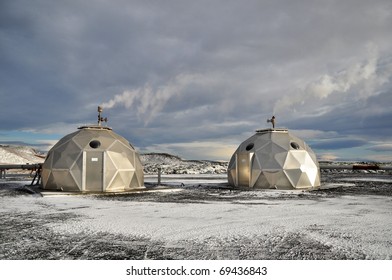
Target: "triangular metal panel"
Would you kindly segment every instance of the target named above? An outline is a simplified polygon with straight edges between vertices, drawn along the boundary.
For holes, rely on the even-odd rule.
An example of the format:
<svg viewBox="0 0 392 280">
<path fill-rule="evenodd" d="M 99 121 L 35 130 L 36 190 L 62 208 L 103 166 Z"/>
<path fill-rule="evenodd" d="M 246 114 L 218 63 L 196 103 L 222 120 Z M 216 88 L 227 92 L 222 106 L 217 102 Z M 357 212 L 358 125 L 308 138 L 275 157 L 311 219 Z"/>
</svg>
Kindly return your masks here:
<svg viewBox="0 0 392 280">
<path fill-rule="evenodd" d="M 124 184 L 125 185 L 123 180 L 119 173 L 117 172 L 111 181 L 112 182 L 109 182 L 108 186 L 105 190 L 105 191 L 109 191 L 115 189 L 117 189 L 121 187 L 124 188 Z"/>
<path fill-rule="evenodd" d="M 59 188 L 64 191 L 81 191 L 81 190 L 70 173 L 69 170 L 54 170 L 52 171 L 53 177 L 58 187 Z"/>
<path fill-rule="evenodd" d="M 51 170 L 52 152 L 48 153 L 47 157 L 42 167 L 41 175 L 42 185 L 44 189 L 46 188 L 49 182 L 49 177 L 51 174 Z"/>
<path fill-rule="evenodd" d="M 275 155 L 275 154 L 280 153 L 286 152 L 289 150 L 287 149 L 286 149 L 275 143 L 271 143 L 271 153 Z"/>
<path fill-rule="evenodd" d="M 131 188 L 138 188 L 143 185 L 141 181 L 138 180 L 137 176 L 133 176 L 131 182 L 129 186 Z"/>
<path fill-rule="evenodd" d="M 288 151 L 288 153 L 285 161 L 283 167 L 285 169 L 300 169 L 301 164 L 293 154 L 293 151 Z"/>
<path fill-rule="evenodd" d="M 285 150 L 289 150 L 290 148 L 290 143 L 289 134 L 286 132 L 277 132 L 271 134 L 271 140 L 272 142 L 280 147 Z"/>
<path fill-rule="evenodd" d="M 130 146 L 129 142 L 124 142 L 119 140 L 121 139 L 116 139 L 109 148 L 112 150 L 120 151 L 121 149 L 121 151 L 125 150 L 129 150 L 134 151 L 133 147 L 131 146 Z M 114 149 L 113 146 L 116 146 Z M 118 149 L 120 150 L 115 150 Z M 119 148 L 120 147 L 122 148 Z"/>
<path fill-rule="evenodd" d="M 278 162 L 276 160 L 273 154 L 271 153 L 264 153 L 258 152 L 256 155 L 257 158 L 260 163 L 261 167 L 262 170 L 277 169 L 282 169 L 282 165 Z"/>
<path fill-rule="evenodd" d="M 310 169 L 310 168 L 304 172 L 307 176 L 310 182 L 310 186 L 315 187 L 313 186 L 318 186 L 320 185 L 319 180 L 319 173 L 318 169 L 314 168 Z"/>
<path fill-rule="evenodd" d="M 253 153 L 252 152 L 251 165 L 251 169 L 254 170 L 261 170 L 261 166 L 257 156 Z"/>
<path fill-rule="evenodd" d="M 261 171 L 260 174 L 257 179 L 253 186 L 255 188 L 261 188 L 265 189 L 266 188 L 271 188 L 271 186 L 269 182 L 264 175 L 263 171 L 262 173 Z"/>
<path fill-rule="evenodd" d="M 43 175 L 45 170 L 50 170 L 52 167 L 53 156 L 53 152 L 51 151 L 49 151 L 44 162 L 42 166 L 43 168 L 42 172 L 42 176 L 45 176 Z"/>
<path fill-rule="evenodd" d="M 308 188 L 312 185 L 307 174 L 306 173 L 302 173 L 298 181 L 296 186 L 294 187 L 299 188 Z"/>
<path fill-rule="evenodd" d="M 261 166 L 259 162 L 258 157 L 253 153 L 252 152 L 251 167 L 251 174 L 250 187 L 253 187 L 255 184 L 257 180 L 261 173 Z"/>
<path fill-rule="evenodd" d="M 77 131 L 75 132 L 65 136 L 58 141 L 52 148 L 51 150 L 57 149 L 58 148 L 62 145 L 66 143 L 72 139 L 73 137 L 79 133 L 79 131 Z"/>
<path fill-rule="evenodd" d="M 286 151 L 284 152 L 283 152 L 275 154 L 275 159 L 278 164 L 283 168 L 284 168 L 284 166 L 287 160 L 288 154 L 288 152 Z"/>
<path fill-rule="evenodd" d="M 299 181 L 302 175 L 302 171 L 299 169 L 285 169 L 284 172 L 286 174 L 287 178 L 291 183 L 294 188 L 298 185 L 298 181 Z"/>
<path fill-rule="evenodd" d="M 135 163 L 136 158 L 135 154 L 136 155 L 135 151 L 128 149 L 124 149 L 124 151 L 122 153 L 125 158 L 128 158 L 129 162 L 131 163 L 134 168 L 136 168 L 136 164 Z"/>
<path fill-rule="evenodd" d="M 124 171 L 118 171 L 118 172 L 108 188 L 106 188 L 106 191 L 122 191 L 129 188 L 128 186 L 130 185 L 133 175 L 134 177 L 134 172 Z M 118 178 L 119 176 L 121 179 L 121 180 Z"/>
<path fill-rule="evenodd" d="M 71 175 L 74 179 L 80 190 L 82 190 L 83 180 L 82 175 L 83 177 L 83 153 L 81 152 L 74 162 L 74 163 L 70 170 Z"/>
<path fill-rule="evenodd" d="M 279 174 L 279 170 L 263 170 L 263 173 L 265 178 L 268 182 L 269 186 L 270 187 L 272 188 L 276 186 L 277 180 L 277 175 Z"/>
<path fill-rule="evenodd" d="M 252 169 L 251 174 L 251 176 L 250 187 L 254 187 L 262 172 L 260 169 Z"/>
<path fill-rule="evenodd" d="M 235 169 L 236 167 L 236 153 L 238 152 L 235 152 L 232 156 L 229 163 L 228 167 L 229 171 L 231 169 Z"/>
<path fill-rule="evenodd" d="M 276 188 L 279 189 L 293 189 L 293 185 L 292 184 L 287 177 L 286 173 L 283 171 L 279 171 L 279 172 L 276 176 Z"/>
<path fill-rule="evenodd" d="M 122 154 L 121 152 L 119 153 L 115 151 L 110 150 L 108 151 L 107 152 L 108 156 L 110 157 L 117 169 L 127 169 L 132 170 L 136 169 L 134 167 L 127 157 Z"/>
<path fill-rule="evenodd" d="M 52 173 L 51 170 L 43 170 L 42 173 L 42 180 L 43 188 L 46 189 L 57 189 L 57 185 L 54 178 Z"/>
<path fill-rule="evenodd" d="M 95 139 L 99 141 L 101 143 L 100 148 L 101 149 L 106 150 L 117 140 L 108 136 L 100 135 L 93 139 Z M 92 148 L 89 145 L 85 148 Z M 92 138 L 91 140 L 93 140 Z"/>
<path fill-rule="evenodd" d="M 75 160 L 77 159 L 81 152 L 80 148 L 71 140 L 66 143 L 53 151 L 53 155 L 52 168 L 59 169 L 69 169 L 73 165 Z"/>
<path fill-rule="evenodd" d="M 48 184 L 49 178 L 51 171 L 50 169 L 44 168 L 46 169 L 42 169 L 41 176 L 42 184 L 44 188 Z"/>
<path fill-rule="evenodd" d="M 113 162 L 113 161 L 108 153 L 106 151 L 105 155 L 104 172 L 104 180 L 106 187 L 107 188 L 108 188 L 116 174 L 118 170 L 118 169 Z"/>
<path fill-rule="evenodd" d="M 318 168 L 317 160 L 314 159 L 310 153 L 307 153 L 307 155 L 305 159 L 305 164 L 308 166 L 310 166 Z"/>
<path fill-rule="evenodd" d="M 301 165 L 305 164 L 306 159 L 308 155 L 308 153 L 304 150 L 292 150 L 291 152 L 290 150 L 290 155 L 292 155 L 300 164 Z"/>
<path fill-rule="evenodd" d="M 71 139 L 82 149 L 84 149 L 89 146 L 89 143 L 94 139 L 94 135 L 93 134 L 90 130 L 86 129 L 82 129 L 84 130 L 80 130 L 80 132 Z"/>
<path fill-rule="evenodd" d="M 233 185 L 238 186 L 238 182 L 237 173 L 236 169 L 230 169 L 228 173 L 229 175 L 229 179 L 232 183 Z"/>
<path fill-rule="evenodd" d="M 121 171 L 120 169 L 119 174 L 121 176 L 124 183 L 124 186 L 128 186 L 130 183 L 134 175 L 134 171 Z"/>
<path fill-rule="evenodd" d="M 135 170 L 135 175 L 133 175 L 137 177 L 138 185 L 139 183 L 138 187 L 144 186 L 144 173 L 142 168 L 139 168 Z"/>
<path fill-rule="evenodd" d="M 107 131 L 108 135 L 109 135 L 114 138 L 116 139 L 123 144 L 128 147 L 132 149 L 133 150 L 134 150 L 133 146 L 129 143 L 129 141 L 120 135 L 119 135 L 112 131 Z"/>
<path fill-rule="evenodd" d="M 265 149 L 266 147 L 270 142 L 258 140 L 255 143 L 255 148 L 254 148 L 256 153 L 261 150 Z"/>
</svg>

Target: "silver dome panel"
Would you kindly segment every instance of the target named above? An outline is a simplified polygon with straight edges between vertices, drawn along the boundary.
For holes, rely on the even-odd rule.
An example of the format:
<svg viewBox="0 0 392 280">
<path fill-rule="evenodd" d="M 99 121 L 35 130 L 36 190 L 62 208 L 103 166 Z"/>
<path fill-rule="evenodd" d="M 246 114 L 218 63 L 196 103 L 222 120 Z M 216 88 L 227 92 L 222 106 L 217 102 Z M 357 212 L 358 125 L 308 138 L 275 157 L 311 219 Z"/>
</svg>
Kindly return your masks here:
<svg viewBox="0 0 392 280">
<path fill-rule="evenodd" d="M 240 145 L 231 158 L 228 169 L 228 180 L 229 184 L 235 187 L 265 188 L 288 189 L 301 189 L 316 188 L 320 186 L 320 173 L 319 164 L 315 154 L 311 149 L 304 141 L 288 132 L 288 129 L 266 129 L 256 131 L 256 134 L 247 139 Z"/>
<path fill-rule="evenodd" d="M 99 126 L 86 126 L 79 128 L 79 130 L 64 137 L 49 151 L 42 170 L 42 184 L 44 189 L 49 190 L 75 191 L 92 192 L 112 192 L 125 191 L 144 186 L 144 179 L 143 168 L 138 154 L 130 143 L 123 137 L 113 132 L 110 128 Z"/>
</svg>

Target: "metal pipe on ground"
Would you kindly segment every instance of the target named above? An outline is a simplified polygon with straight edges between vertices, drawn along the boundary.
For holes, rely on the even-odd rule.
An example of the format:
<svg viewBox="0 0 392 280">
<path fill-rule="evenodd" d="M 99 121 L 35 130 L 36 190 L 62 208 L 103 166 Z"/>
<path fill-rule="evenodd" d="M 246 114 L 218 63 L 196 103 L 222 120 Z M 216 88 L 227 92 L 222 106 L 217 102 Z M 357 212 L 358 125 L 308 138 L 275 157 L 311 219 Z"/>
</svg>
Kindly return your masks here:
<svg viewBox="0 0 392 280">
<path fill-rule="evenodd" d="M 324 165 L 320 164 L 320 169 L 335 169 L 344 170 L 342 169 L 351 170 L 392 170 L 392 166 L 384 166 L 369 164 L 362 164 L 342 165 Z"/>
<path fill-rule="evenodd" d="M 162 184 L 161 183 L 161 172 L 162 170 L 159 166 L 158 171 L 158 185 Z"/>
</svg>

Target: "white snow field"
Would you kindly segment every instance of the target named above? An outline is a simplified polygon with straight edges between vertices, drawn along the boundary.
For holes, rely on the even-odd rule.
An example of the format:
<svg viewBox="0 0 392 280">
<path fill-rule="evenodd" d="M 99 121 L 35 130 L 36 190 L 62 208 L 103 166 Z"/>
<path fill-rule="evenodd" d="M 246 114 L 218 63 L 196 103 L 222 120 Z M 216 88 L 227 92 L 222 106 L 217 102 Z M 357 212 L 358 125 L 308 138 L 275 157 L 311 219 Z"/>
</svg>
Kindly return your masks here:
<svg viewBox="0 0 392 280">
<path fill-rule="evenodd" d="M 1 201 L 0 216 L 5 223 L 2 229 L 2 243 L 0 247 L 0 259 L 99 259 L 103 258 L 128 259 L 392 259 L 392 197 L 389 192 L 379 194 L 354 194 L 350 192 L 329 190 L 306 192 L 268 190 L 250 191 L 232 190 L 212 184 L 183 184 L 184 187 L 156 188 L 123 195 L 55 195 L 49 192 L 44 196 L 23 191 L 35 189 L 22 187 L 29 182 L 8 181 L 0 183 L 0 197 Z M 383 175 L 384 187 L 390 188 L 392 181 L 390 176 Z M 343 189 L 355 188 L 353 183 L 342 184 Z M 8 237 L 17 232 L 17 237 Z"/>
<path fill-rule="evenodd" d="M 225 170 L 227 163 L 204 161 L 184 161 L 177 157 L 165 154 L 148 154 L 142 156 L 145 167 L 145 188 L 126 194 L 112 194 L 96 195 L 44 192 L 37 186 L 29 186 L 31 178 L 20 181 L 22 177 L 7 173 L 7 179 L 0 179 L 0 259 L 222 259 L 339 259 L 392 259 L 392 176 L 390 172 L 378 171 L 374 173 L 329 170 L 321 175 L 322 189 L 315 191 L 237 190 L 228 188 Z M 0 163 L 32 163 L 42 161 L 31 148 L 2 145 L 0 149 Z M 162 170 L 161 186 L 157 186 L 157 168 Z"/>
<path fill-rule="evenodd" d="M 42 163 L 45 159 L 40 155 L 33 149 L 29 147 L 25 146 L 2 145 L 0 145 L 0 164 L 13 164 Z"/>
</svg>

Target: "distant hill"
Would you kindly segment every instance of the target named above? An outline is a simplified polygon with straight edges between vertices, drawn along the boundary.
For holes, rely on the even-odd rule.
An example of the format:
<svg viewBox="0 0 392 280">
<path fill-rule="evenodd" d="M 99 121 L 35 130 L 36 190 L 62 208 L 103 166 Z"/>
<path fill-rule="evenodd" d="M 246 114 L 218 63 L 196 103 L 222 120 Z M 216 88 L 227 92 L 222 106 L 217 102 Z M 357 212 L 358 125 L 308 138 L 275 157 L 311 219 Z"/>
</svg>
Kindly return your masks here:
<svg viewBox="0 0 392 280">
<path fill-rule="evenodd" d="M 143 163 L 154 164 L 177 164 L 184 161 L 179 157 L 174 155 L 173 155 L 165 153 L 147 153 L 143 154 L 140 154 L 140 158 Z"/>
<path fill-rule="evenodd" d="M 184 160 L 177 156 L 165 153 L 147 153 L 145 154 L 141 154 L 140 157 L 144 167 L 144 172 L 147 174 L 154 174 L 158 173 L 158 168 L 161 168 L 163 174 L 222 174 L 227 172 L 228 162 L 222 162 L 203 160 Z"/>
<path fill-rule="evenodd" d="M 39 153 L 34 149 L 30 147 L 24 146 L 4 145 L 0 145 L 0 164 L 27 164 L 40 163 L 44 162 L 44 155 L 43 155 Z"/>
</svg>

